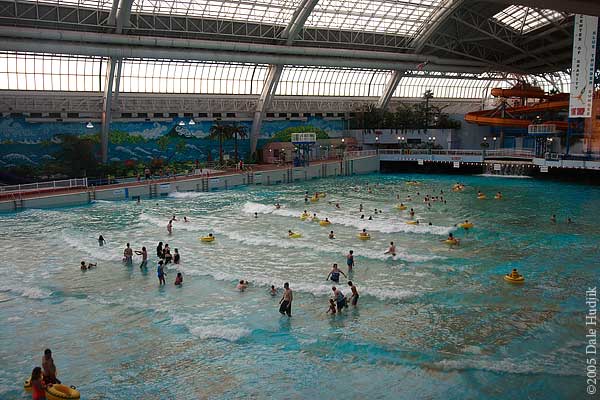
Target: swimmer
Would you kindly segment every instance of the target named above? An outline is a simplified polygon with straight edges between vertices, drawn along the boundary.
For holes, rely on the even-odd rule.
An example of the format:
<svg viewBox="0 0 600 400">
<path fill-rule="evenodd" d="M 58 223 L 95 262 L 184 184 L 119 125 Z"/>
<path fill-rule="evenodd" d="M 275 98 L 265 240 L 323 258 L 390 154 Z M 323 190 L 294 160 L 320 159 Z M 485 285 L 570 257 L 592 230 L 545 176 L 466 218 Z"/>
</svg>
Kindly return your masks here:
<svg viewBox="0 0 600 400">
<path fill-rule="evenodd" d="M 245 290 L 248 286 L 248 282 L 243 280 L 240 280 L 236 287 L 236 289 L 237 289 L 241 292 L 245 291 Z"/>
<path fill-rule="evenodd" d="M 97 266 L 97 264 L 91 263 L 86 264 L 85 261 L 81 261 L 80 268 L 82 271 L 90 269 Z"/>
<path fill-rule="evenodd" d="M 254 218 L 258 218 L 258 214 L 256 211 L 254 214 Z"/>
<path fill-rule="evenodd" d="M 294 231 L 288 230 L 288 236 L 290 237 L 294 235 L 296 233 L 292 232 Z"/>
<path fill-rule="evenodd" d="M 330 231 L 329 235 L 328 236 L 329 239 L 335 239 L 334 231 Z"/>
<path fill-rule="evenodd" d="M 142 269 L 146 267 L 147 265 L 147 260 L 148 256 L 147 255 L 147 251 L 145 247 L 142 247 L 141 251 L 137 251 L 136 249 L 135 253 L 142 256 L 142 262 L 139 267 Z"/>
<path fill-rule="evenodd" d="M 169 249 L 166 249 L 165 252 L 165 265 L 172 262 L 173 258 L 173 257 Z"/>
<path fill-rule="evenodd" d="M 347 307 L 347 304 L 346 299 L 342 291 L 334 286 L 333 288 L 332 286 L 332 290 L 334 294 L 334 298 L 336 302 L 338 312 L 341 312 L 344 307 Z"/>
<path fill-rule="evenodd" d="M 495 196 L 496 199 L 502 199 L 502 197 L 503 197 L 501 192 L 499 190 Z"/>
<path fill-rule="evenodd" d="M 156 249 L 157 256 L 158 258 L 162 258 L 163 256 L 163 242 L 159 242 Z"/>
<path fill-rule="evenodd" d="M 363 210 L 363 206 L 362 202 L 359 206 L 359 212 L 362 212 Z"/>
<path fill-rule="evenodd" d="M 338 267 L 337 263 L 333 263 L 332 269 L 329 273 L 326 280 L 330 280 L 336 283 L 339 283 L 339 278 L 340 274 L 345 275 L 343 276 L 347 278 L 346 274 L 342 271 L 338 269 Z"/>
<path fill-rule="evenodd" d="M 309 200 L 307 196 L 304 198 L 304 202 L 307 203 L 308 203 Z"/>
<path fill-rule="evenodd" d="M 484 196 L 484 193 L 478 190 L 477 195 L 479 197 Z"/>
<path fill-rule="evenodd" d="M 414 208 L 411 208 L 409 214 L 411 218 L 413 218 L 415 214 L 414 210 L 412 209 Z"/>
<path fill-rule="evenodd" d="M 133 251 L 130 247 L 130 245 L 131 244 L 127 243 L 123 253 L 124 257 L 124 261 L 126 264 L 130 264 L 132 263 Z"/>
<path fill-rule="evenodd" d="M 181 272 L 178 272 L 176 276 L 176 278 L 174 284 L 176 286 L 182 286 L 183 282 L 183 277 Z"/>
<path fill-rule="evenodd" d="M 329 299 L 329 308 L 326 313 L 328 314 L 330 313 L 333 314 L 331 315 L 336 314 L 336 305 L 334 300 L 333 299 Z"/>
<path fill-rule="evenodd" d="M 373 220 L 372 216 L 369 216 L 368 220 Z"/>
<path fill-rule="evenodd" d="M 554 213 L 551 218 L 550 217 L 550 221 L 553 223 L 556 223 L 557 221 L 556 216 Z"/>
<path fill-rule="evenodd" d="M 173 262 L 175 264 L 179 264 L 180 262 L 180 255 L 177 248 L 174 249 Z"/>
<path fill-rule="evenodd" d="M 348 272 L 350 273 L 355 265 L 354 260 L 353 250 L 349 250 L 349 252 L 347 256 L 346 255 L 346 260 L 348 268 Z"/>
<path fill-rule="evenodd" d="M 432 222 L 430 222 L 429 221 L 428 226 L 432 226 Z"/>
<path fill-rule="evenodd" d="M 370 188 L 368 188 L 368 193 L 372 193 L 372 189 Z"/>
<path fill-rule="evenodd" d="M 100 235 L 98 239 L 99 246 L 102 247 L 105 243 L 106 245 L 106 241 L 103 237 L 103 235 Z"/>
<path fill-rule="evenodd" d="M 406 201 L 412 201 L 412 199 L 410 195 L 406 197 Z"/>
<path fill-rule="evenodd" d="M 362 214 L 360 218 L 360 219 L 364 219 L 364 214 Z"/>
<path fill-rule="evenodd" d="M 359 235 L 362 237 L 368 237 L 369 235 L 366 230 L 367 229 L 363 229 L 362 232 L 361 231 Z"/>
<path fill-rule="evenodd" d="M 318 220 L 317 215 L 316 213 L 313 213 L 312 220 Z"/>
<path fill-rule="evenodd" d="M 352 293 L 352 295 L 350 299 L 352 306 L 357 306 L 358 298 L 359 300 L 359 295 L 356 287 L 353 283 L 352 281 L 348 281 L 348 285 L 350 286 Z"/>
<path fill-rule="evenodd" d="M 518 273 L 517 268 L 513 269 L 511 273 L 505 275 L 511 278 L 516 279 L 522 277 L 522 275 Z"/>
<path fill-rule="evenodd" d="M 396 196 L 396 200 L 400 200 L 400 196 L 398 193 Z"/>
<path fill-rule="evenodd" d="M 277 294 L 277 290 L 274 285 L 271 285 L 271 287 L 269 291 L 270 295 L 272 296 L 276 296 Z"/>
<path fill-rule="evenodd" d="M 567 224 L 572 224 L 573 222 L 571 218 L 569 218 L 571 217 L 567 218 Z"/>
<path fill-rule="evenodd" d="M 190 221 L 187 219 L 188 218 L 184 216 L 184 223 L 188 223 Z"/>
<path fill-rule="evenodd" d="M 326 217 L 324 221 L 324 222 L 329 223 L 330 223 L 330 222 L 327 217 Z"/>
<path fill-rule="evenodd" d="M 172 221 L 174 220 L 170 220 L 167 226 L 167 230 L 169 235 L 173 234 L 172 233 Z"/>
<path fill-rule="evenodd" d="M 278 203 L 276 203 L 275 206 L 276 209 L 280 209 L 281 207 L 282 206 Z"/>
<path fill-rule="evenodd" d="M 335 205 L 336 209 L 340 209 L 341 208 L 339 204 L 340 203 L 336 203 Z"/>
<path fill-rule="evenodd" d="M 161 259 L 158 263 L 157 270 L 157 274 L 159 281 L 159 286 L 161 285 L 165 285 L 166 283 L 165 279 L 166 275 L 165 271 L 164 273 L 164 267 L 163 262 Z"/>
<path fill-rule="evenodd" d="M 391 244 L 390 245 L 387 251 L 384 252 L 384 254 L 391 254 L 394 258 L 396 255 L 396 248 L 393 241 L 389 243 Z"/>
<path fill-rule="evenodd" d="M 175 215 L 173 215 L 171 219 L 171 221 L 178 221 Z"/>
</svg>

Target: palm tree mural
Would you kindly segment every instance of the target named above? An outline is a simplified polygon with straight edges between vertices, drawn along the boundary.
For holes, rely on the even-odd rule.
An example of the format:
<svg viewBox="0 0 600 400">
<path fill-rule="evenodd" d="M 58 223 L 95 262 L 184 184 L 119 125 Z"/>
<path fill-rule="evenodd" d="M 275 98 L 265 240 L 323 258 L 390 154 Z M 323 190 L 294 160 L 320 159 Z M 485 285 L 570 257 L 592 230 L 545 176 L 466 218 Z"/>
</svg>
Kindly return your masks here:
<svg viewBox="0 0 600 400">
<path fill-rule="evenodd" d="M 211 140 L 219 140 L 219 163 L 223 164 L 224 161 L 223 156 L 223 144 L 224 140 L 232 139 L 233 134 L 231 125 L 226 125 L 217 123 L 211 127 L 208 137 Z"/>
<path fill-rule="evenodd" d="M 233 124 L 231 128 L 235 142 L 234 141 L 235 151 L 235 160 L 236 164 L 239 160 L 238 145 L 238 139 L 246 139 L 247 137 L 247 127 L 243 125 Z"/>
</svg>

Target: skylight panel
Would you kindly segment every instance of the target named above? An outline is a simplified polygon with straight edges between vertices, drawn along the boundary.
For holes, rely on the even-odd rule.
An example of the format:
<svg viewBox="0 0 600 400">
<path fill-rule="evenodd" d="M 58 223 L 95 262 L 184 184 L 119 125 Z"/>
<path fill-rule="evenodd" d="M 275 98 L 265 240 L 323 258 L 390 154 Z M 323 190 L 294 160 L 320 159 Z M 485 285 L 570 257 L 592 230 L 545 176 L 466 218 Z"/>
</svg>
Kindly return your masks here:
<svg viewBox="0 0 600 400">
<path fill-rule="evenodd" d="M 521 34 L 526 34 L 534 30 L 538 29 L 551 23 L 559 21 L 565 18 L 565 14 L 553 10 L 545 9 L 536 9 L 518 5 L 511 5 L 493 16 L 492 18 L 498 22 L 511 28 Z"/>
</svg>

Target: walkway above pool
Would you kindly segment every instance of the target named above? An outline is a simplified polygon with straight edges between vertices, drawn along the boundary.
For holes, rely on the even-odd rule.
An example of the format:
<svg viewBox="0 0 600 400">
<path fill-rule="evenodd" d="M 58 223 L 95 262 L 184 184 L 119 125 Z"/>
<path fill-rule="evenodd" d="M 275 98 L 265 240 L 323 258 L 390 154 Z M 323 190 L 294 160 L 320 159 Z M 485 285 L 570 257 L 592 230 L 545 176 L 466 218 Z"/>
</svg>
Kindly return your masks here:
<svg viewBox="0 0 600 400">
<path fill-rule="evenodd" d="M 270 185 L 320 178 L 336 176 L 347 176 L 357 174 L 364 174 L 379 171 L 379 157 L 371 152 L 358 152 L 342 159 L 317 161 L 306 167 L 276 166 L 259 166 L 249 171 L 224 171 L 216 174 L 183 176 L 163 179 L 144 180 L 117 184 L 92 187 L 86 186 L 87 180 L 76 181 L 76 185 L 70 185 L 65 188 L 50 188 L 42 190 L 21 191 L 0 193 L 0 212 L 17 211 L 28 208 L 39 208 L 72 206 L 88 204 L 96 200 L 134 200 L 138 198 L 154 198 L 168 195 L 174 192 L 203 192 L 233 188 L 239 186 L 255 184 Z"/>
</svg>

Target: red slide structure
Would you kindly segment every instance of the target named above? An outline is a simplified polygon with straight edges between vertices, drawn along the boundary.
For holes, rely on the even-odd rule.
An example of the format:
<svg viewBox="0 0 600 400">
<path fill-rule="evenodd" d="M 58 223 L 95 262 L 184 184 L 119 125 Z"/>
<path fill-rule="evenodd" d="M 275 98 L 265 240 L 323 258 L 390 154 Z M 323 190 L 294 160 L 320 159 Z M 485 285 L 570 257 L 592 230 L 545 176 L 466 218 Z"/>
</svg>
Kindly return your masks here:
<svg viewBox="0 0 600 400">
<path fill-rule="evenodd" d="M 491 110 L 486 110 L 467 113 L 465 116 L 465 122 L 474 123 L 480 125 L 521 128 L 525 128 L 536 122 L 527 114 L 537 114 L 549 111 L 553 111 L 568 110 L 569 102 L 569 93 L 563 93 L 551 95 L 545 93 L 542 89 L 523 84 L 520 84 L 510 89 L 493 88 L 491 92 L 492 96 L 503 98 L 519 98 L 523 99 L 530 98 L 541 99 L 538 103 L 530 105 L 511 107 L 503 100 L 501 105 Z M 554 124 L 560 130 L 567 130 L 568 126 L 568 121 L 543 121 L 547 124 Z"/>
</svg>

